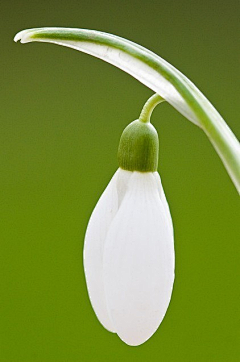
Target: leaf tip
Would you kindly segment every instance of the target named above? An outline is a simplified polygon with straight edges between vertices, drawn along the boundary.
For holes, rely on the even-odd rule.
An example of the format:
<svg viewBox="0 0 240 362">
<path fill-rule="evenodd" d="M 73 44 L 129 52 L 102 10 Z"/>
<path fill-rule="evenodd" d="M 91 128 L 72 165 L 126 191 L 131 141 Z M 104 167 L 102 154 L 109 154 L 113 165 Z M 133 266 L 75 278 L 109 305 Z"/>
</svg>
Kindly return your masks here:
<svg viewBox="0 0 240 362">
<path fill-rule="evenodd" d="M 26 43 L 31 41 L 30 38 L 29 34 L 30 32 L 28 28 L 27 30 L 23 30 L 17 33 L 14 38 L 14 42 L 16 42 L 20 41 L 22 43 Z"/>
</svg>

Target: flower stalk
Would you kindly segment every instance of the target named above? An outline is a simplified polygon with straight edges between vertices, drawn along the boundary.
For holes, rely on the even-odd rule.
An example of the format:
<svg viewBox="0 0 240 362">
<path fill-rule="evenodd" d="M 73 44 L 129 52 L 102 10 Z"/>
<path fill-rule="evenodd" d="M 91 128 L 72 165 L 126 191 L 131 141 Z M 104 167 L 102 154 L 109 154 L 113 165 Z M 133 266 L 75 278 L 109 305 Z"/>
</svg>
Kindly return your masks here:
<svg viewBox="0 0 240 362">
<path fill-rule="evenodd" d="M 161 103 L 165 101 L 162 97 L 157 94 L 154 94 L 148 99 L 143 108 L 141 112 L 139 117 L 139 121 L 145 123 L 150 123 L 150 119 L 153 111 L 156 106 Z"/>
<path fill-rule="evenodd" d="M 36 41 L 39 42 L 47 42 L 65 46 L 84 52 L 99 58 L 123 70 L 137 79 L 162 97 L 189 120 L 203 129 L 222 161 L 237 190 L 240 194 L 240 145 L 237 139 L 218 112 L 207 99 L 189 79 L 169 63 L 154 53 L 143 47 L 126 39 L 110 34 L 92 30 L 83 29 L 61 28 L 36 28 L 21 31 L 15 36 L 14 40 L 24 43 Z"/>
</svg>

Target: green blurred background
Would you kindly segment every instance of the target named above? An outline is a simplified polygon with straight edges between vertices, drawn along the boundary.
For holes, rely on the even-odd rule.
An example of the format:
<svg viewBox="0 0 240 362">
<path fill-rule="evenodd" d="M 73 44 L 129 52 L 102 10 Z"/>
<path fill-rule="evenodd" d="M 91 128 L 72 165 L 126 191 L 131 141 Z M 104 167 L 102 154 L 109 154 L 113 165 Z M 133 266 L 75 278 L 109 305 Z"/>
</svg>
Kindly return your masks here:
<svg viewBox="0 0 240 362">
<path fill-rule="evenodd" d="M 51 1 L 30 1 L 2 0 L 0 5 L 1 59 L 0 206 L 0 362 L 78 362 L 102 361 L 231 362 L 239 360 L 239 197 L 220 160 L 204 133 L 167 104 L 160 105 L 154 112 L 152 120 L 160 135 L 160 160 L 159 169 L 171 209 L 175 227 L 176 263 L 176 277 L 172 300 L 167 314 L 157 333 L 144 345 L 133 348 L 126 345 L 116 336 L 104 330 L 95 317 L 89 302 L 83 272 L 82 253 L 85 230 L 93 207 L 118 166 L 116 156 L 119 138 L 124 127 L 138 116 L 142 106 L 152 92 L 130 76 L 104 62 L 73 50 L 53 45 L 35 43 L 27 45 L 14 44 L 13 39 L 16 32 L 26 28 L 46 26 L 60 26 L 86 28 L 106 31 L 132 40 L 156 52 L 186 74 L 203 92 L 222 114 L 236 135 L 240 135 L 239 114 L 239 20 L 240 10 L 238 1 L 132 1 Z"/>
</svg>

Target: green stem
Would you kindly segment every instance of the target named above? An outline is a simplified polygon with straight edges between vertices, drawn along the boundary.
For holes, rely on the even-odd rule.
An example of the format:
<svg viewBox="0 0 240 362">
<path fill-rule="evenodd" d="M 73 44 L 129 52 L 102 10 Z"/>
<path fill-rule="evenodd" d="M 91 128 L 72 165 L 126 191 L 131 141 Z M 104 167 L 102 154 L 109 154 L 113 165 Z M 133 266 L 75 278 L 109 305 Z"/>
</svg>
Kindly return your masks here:
<svg viewBox="0 0 240 362">
<path fill-rule="evenodd" d="M 145 104 L 142 110 L 140 115 L 139 120 L 140 121 L 144 123 L 150 123 L 150 119 L 153 111 L 156 106 L 161 103 L 165 101 L 162 97 L 157 94 L 155 94 L 149 98 Z"/>
<path fill-rule="evenodd" d="M 109 34 L 92 30 L 64 28 L 38 28 L 23 30 L 14 37 L 15 41 L 21 40 L 22 43 L 36 41 L 52 43 L 69 47 L 90 54 L 116 66 L 134 77 L 149 88 L 160 95 L 184 116 L 195 124 L 202 128 L 215 148 L 238 191 L 240 194 L 240 145 L 238 140 L 217 111 L 206 98 L 189 79 L 162 58 L 145 48 L 128 40 Z M 144 113 L 140 117 L 142 125 L 148 123 L 149 119 Z M 146 113 L 151 115 L 151 105 Z"/>
</svg>

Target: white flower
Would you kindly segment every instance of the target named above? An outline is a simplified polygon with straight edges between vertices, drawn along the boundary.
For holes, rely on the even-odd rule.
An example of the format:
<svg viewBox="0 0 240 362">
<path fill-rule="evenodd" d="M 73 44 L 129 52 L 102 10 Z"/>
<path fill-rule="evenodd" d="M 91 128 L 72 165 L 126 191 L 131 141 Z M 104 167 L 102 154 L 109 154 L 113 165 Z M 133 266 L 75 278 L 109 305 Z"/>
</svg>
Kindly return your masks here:
<svg viewBox="0 0 240 362">
<path fill-rule="evenodd" d="M 159 326 L 166 312 L 170 301 L 174 279 L 174 251 L 173 230 L 171 217 L 158 172 L 147 172 L 127 171 L 119 168 L 114 175 L 97 204 L 90 219 L 86 233 L 84 251 L 84 265 L 89 296 L 94 310 L 99 320 L 106 329 L 117 334 L 126 344 L 134 346 L 142 344 L 152 336 Z"/>
</svg>

